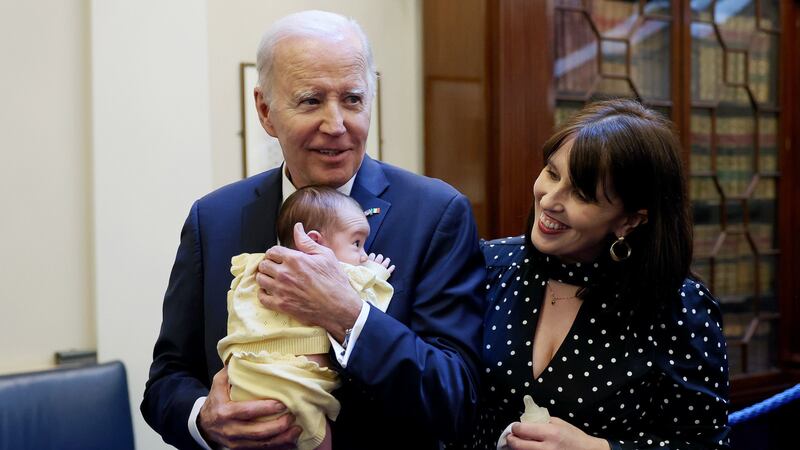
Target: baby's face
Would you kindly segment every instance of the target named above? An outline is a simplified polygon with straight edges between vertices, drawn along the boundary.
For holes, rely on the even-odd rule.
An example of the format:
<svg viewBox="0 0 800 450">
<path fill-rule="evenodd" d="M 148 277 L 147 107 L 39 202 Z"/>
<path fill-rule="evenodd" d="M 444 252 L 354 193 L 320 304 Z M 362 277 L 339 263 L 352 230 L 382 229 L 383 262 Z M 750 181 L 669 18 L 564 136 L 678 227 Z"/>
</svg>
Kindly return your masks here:
<svg viewBox="0 0 800 450">
<path fill-rule="evenodd" d="M 331 226 L 332 230 L 325 233 L 324 240 L 324 245 L 331 249 L 339 261 L 353 265 L 359 265 L 363 263 L 367 260 L 367 255 L 364 249 L 364 245 L 370 231 L 369 224 L 362 210 L 353 207 L 348 207 L 338 212 L 338 225 Z"/>
</svg>

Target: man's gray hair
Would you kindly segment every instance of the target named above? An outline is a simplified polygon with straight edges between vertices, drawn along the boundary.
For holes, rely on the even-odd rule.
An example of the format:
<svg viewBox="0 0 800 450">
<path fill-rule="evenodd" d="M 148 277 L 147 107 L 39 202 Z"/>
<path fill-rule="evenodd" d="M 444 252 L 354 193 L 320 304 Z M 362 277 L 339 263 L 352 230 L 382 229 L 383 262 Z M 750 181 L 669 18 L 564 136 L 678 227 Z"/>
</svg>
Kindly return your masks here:
<svg viewBox="0 0 800 450">
<path fill-rule="evenodd" d="M 257 69 L 259 76 L 259 85 L 267 101 L 271 101 L 271 95 L 275 48 L 281 40 L 291 37 L 340 38 L 350 32 L 354 33 L 360 40 L 363 54 L 366 65 L 366 76 L 370 98 L 374 97 L 377 82 L 376 81 L 377 76 L 370 44 L 364 32 L 360 26 L 354 19 L 330 12 L 315 10 L 309 10 L 288 15 L 275 22 L 263 35 L 257 51 Z"/>
</svg>

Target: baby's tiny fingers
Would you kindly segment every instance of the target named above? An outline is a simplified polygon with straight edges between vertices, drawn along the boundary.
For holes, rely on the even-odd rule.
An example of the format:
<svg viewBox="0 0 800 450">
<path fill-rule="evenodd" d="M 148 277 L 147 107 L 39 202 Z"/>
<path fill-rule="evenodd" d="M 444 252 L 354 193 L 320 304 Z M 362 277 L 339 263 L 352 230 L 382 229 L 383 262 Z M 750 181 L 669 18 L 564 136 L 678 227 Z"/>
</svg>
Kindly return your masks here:
<svg viewBox="0 0 800 450">
<path fill-rule="evenodd" d="M 377 256 L 376 254 L 375 262 L 380 263 L 384 260 L 384 258 L 382 254 L 378 254 Z"/>
<path fill-rule="evenodd" d="M 391 266 L 387 268 L 387 270 L 391 275 L 395 269 L 395 265 L 391 265 Z"/>
<path fill-rule="evenodd" d="M 376 259 L 376 255 L 373 253 L 371 253 L 368 255 L 368 259 L 372 261 L 374 261 Z"/>
</svg>

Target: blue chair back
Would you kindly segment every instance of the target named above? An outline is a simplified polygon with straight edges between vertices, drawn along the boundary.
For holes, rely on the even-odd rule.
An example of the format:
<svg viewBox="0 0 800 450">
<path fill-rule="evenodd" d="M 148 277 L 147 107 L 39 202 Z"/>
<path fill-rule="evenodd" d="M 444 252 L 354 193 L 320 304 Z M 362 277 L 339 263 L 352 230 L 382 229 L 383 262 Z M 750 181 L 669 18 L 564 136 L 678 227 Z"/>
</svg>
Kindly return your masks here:
<svg viewBox="0 0 800 450">
<path fill-rule="evenodd" d="M 134 440 L 125 369 L 123 364 L 119 361 L 98 365 L 0 376 L 0 450 L 50 449 L 57 450 L 134 450 Z"/>
</svg>

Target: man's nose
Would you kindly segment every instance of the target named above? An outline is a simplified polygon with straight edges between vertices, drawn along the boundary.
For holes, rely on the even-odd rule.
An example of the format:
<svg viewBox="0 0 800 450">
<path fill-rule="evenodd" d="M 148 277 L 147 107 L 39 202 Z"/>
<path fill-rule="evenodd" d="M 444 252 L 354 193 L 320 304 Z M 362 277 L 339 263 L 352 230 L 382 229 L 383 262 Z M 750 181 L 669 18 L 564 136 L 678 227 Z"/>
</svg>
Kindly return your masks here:
<svg viewBox="0 0 800 450">
<path fill-rule="evenodd" d="M 339 103 L 334 102 L 329 102 L 323 111 L 324 115 L 320 127 L 320 131 L 327 134 L 337 136 L 345 133 L 346 129 L 344 125 L 344 120 Z"/>
</svg>

